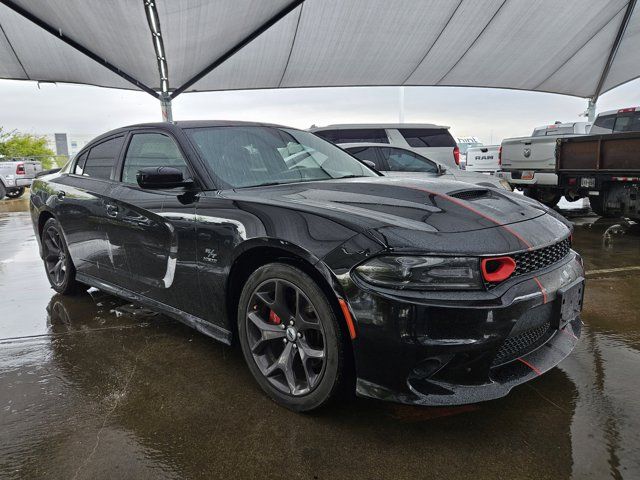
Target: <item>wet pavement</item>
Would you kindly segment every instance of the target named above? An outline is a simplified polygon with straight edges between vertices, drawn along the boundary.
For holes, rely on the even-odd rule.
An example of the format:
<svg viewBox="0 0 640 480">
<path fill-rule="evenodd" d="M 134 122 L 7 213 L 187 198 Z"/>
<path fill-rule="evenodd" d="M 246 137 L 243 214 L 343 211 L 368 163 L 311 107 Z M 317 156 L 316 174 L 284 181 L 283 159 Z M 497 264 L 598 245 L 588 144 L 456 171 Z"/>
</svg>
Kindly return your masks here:
<svg viewBox="0 0 640 480">
<path fill-rule="evenodd" d="M 626 222 L 597 219 L 578 211 L 570 213 L 575 224 L 574 246 L 584 257 L 588 280 L 585 302 L 583 337 L 575 351 L 559 367 L 516 389 L 506 398 L 472 406 L 449 408 L 412 407 L 359 399 L 338 404 L 313 415 L 299 415 L 280 408 L 263 395 L 251 377 L 238 350 L 224 346 L 168 318 L 135 307 L 95 290 L 81 297 L 56 296 L 46 282 L 25 200 L 0 201 L 0 478 L 93 478 L 298 478 L 311 479 L 356 478 L 379 479 L 430 478 L 555 478 L 640 478 L 640 227 Z"/>
</svg>

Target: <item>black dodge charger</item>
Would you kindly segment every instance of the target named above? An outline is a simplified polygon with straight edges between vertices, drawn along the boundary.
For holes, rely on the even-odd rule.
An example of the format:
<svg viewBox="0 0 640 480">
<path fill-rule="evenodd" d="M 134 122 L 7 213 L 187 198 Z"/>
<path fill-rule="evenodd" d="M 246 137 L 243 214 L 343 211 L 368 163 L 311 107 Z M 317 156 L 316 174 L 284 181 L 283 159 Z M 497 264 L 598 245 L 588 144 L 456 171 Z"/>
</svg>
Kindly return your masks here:
<svg viewBox="0 0 640 480">
<path fill-rule="evenodd" d="M 265 393 L 284 406 L 297 411 L 312 410 L 349 388 L 363 396 L 421 405 L 455 405 L 497 398 L 558 364 L 574 348 L 580 336 L 584 273 L 580 256 L 571 249 L 571 227 L 562 217 L 539 203 L 508 192 L 463 183 L 386 178 L 335 146 L 307 132 L 279 126 L 253 123 L 203 121 L 137 125 L 114 130 L 95 139 L 60 171 L 35 180 L 31 194 L 30 209 L 48 279 L 56 292 L 70 294 L 94 287 L 165 313 L 224 343 L 238 340 L 250 370 Z"/>
</svg>

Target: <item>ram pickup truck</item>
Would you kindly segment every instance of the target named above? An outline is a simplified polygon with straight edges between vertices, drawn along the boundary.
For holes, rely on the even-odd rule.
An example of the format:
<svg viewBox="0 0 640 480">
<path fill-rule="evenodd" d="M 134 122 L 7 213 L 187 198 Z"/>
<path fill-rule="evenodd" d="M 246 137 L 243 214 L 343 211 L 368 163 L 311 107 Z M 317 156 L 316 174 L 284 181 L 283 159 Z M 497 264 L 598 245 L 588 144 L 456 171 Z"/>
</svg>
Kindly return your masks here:
<svg viewBox="0 0 640 480">
<path fill-rule="evenodd" d="M 500 145 L 491 145 L 487 146 L 476 146 L 468 148 L 466 155 L 466 170 L 474 172 L 489 173 L 494 173 L 500 169 Z"/>
<path fill-rule="evenodd" d="M 556 157 L 559 186 L 565 195 L 572 198 L 589 197 L 592 210 L 599 215 L 607 217 L 622 216 L 640 220 L 640 158 L 637 154 L 640 150 L 640 132 L 618 133 L 557 139 Z"/>
<path fill-rule="evenodd" d="M 529 196 L 549 206 L 555 206 L 563 195 L 558 186 L 558 179 L 555 171 L 556 165 L 555 151 L 557 138 L 561 138 L 585 135 L 589 132 L 590 124 L 586 122 L 574 122 L 572 123 L 558 123 L 534 129 L 532 136 L 506 139 L 501 143 L 501 170 L 496 175 L 510 183 L 513 187 L 524 191 L 525 195 Z"/>
<path fill-rule="evenodd" d="M 32 159 L 0 159 L 0 200 L 5 197 L 12 198 L 17 198 L 23 195 L 26 187 L 30 186 L 32 181 L 38 173 L 42 171 L 42 166 L 40 162 Z"/>
</svg>

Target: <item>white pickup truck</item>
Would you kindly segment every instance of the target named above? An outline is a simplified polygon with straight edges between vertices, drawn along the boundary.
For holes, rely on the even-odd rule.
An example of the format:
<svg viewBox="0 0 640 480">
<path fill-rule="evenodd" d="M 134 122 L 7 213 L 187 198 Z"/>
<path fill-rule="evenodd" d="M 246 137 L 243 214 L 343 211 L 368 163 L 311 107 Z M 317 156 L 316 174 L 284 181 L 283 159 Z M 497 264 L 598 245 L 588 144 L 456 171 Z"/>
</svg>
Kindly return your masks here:
<svg viewBox="0 0 640 480">
<path fill-rule="evenodd" d="M 486 146 L 476 146 L 468 148 L 466 155 L 466 171 L 488 173 L 494 173 L 500 169 L 500 163 L 499 159 L 500 155 L 500 145 L 490 145 Z"/>
<path fill-rule="evenodd" d="M 42 171 L 42 166 L 40 162 L 32 159 L 16 159 L 10 158 L 8 159 L 0 158 L 0 200 L 2 200 L 5 196 L 9 198 L 17 198 L 23 195 L 26 187 L 30 186 L 32 181 L 36 176 L 36 174 Z"/>
<path fill-rule="evenodd" d="M 572 123 L 559 123 L 535 128 L 532 136 L 506 139 L 501 143 L 501 170 L 496 175 L 510 183 L 515 188 L 524 190 L 525 194 L 549 206 L 555 206 L 562 196 L 562 192 L 558 187 L 558 178 L 556 172 L 556 142 L 558 138 L 589 134 L 591 124 L 586 122 L 574 122 Z"/>
</svg>

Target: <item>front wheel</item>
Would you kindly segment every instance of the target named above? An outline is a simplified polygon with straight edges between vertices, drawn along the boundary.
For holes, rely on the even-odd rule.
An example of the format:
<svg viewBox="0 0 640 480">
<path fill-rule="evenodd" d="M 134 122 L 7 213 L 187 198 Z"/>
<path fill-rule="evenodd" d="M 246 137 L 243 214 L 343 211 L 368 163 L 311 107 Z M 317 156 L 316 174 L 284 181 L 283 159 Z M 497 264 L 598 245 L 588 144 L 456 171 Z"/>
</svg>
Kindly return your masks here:
<svg viewBox="0 0 640 480">
<path fill-rule="evenodd" d="M 21 187 L 19 188 L 10 190 L 6 192 L 6 196 L 11 199 L 15 199 L 21 197 L 25 192 L 25 187 Z"/>
<path fill-rule="evenodd" d="M 257 269 L 249 278 L 243 288 L 238 307 L 238 332 L 243 354 L 251 372 L 262 389 L 276 402 L 294 411 L 308 411 L 321 407 L 332 399 L 340 389 L 345 364 L 343 338 L 335 313 L 325 294 L 311 277 L 297 268 L 282 263 L 272 263 Z"/>
<path fill-rule="evenodd" d="M 86 286 L 75 279 L 76 272 L 58 222 L 54 218 L 50 218 L 44 224 L 41 237 L 43 256 L 47 277 L 53 289 L 60 294 L 73 294 L 80 293 L 87 290 Z"/>
</svg>

